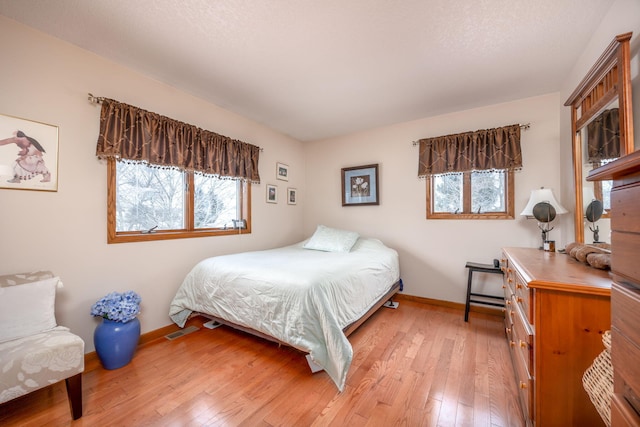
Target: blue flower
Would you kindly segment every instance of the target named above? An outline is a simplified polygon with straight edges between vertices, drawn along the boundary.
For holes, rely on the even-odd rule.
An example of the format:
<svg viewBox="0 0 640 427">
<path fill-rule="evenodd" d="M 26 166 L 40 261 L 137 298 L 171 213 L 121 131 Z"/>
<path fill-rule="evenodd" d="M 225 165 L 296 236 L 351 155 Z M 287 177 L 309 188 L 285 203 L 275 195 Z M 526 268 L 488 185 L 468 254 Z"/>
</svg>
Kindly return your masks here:
<svg viewBox="0 0 640 427">
<path fill-rule="evenodd" d="M 134 319 L 140 312 L 141 297 L 135 291 L 127 291 L 123 293 L 112 292 L 95 302 L 91 308 L 91 316 L 102 317 L 114 321 L 125 323 Z"/>
</svg>

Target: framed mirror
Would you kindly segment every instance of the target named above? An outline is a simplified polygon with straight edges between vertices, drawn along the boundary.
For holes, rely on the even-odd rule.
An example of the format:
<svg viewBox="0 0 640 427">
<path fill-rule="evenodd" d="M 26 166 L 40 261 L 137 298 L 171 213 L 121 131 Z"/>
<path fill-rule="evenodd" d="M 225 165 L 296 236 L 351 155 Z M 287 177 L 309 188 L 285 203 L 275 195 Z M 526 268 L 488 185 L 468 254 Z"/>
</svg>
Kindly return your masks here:
<svg viewBox="0 0 640 427">
<path fill-rule="evenodd" d="M 564 105 L 571 107 L 574 183 L 576 204 L 574 209 L 575 239 L 579 243 L 602 241 L 607 241 L 610 229 L 609 210 L 610 206 L 609 197 L 612 182 L 588 182 L 586 178 L 591 170 L 634 151 L 632 112 L 630 59 L 629 42 L 633 33 L 629 32 L 615 37 L 569 98 Z M 600 216 L 591 213 L 601 210 Z M 585 215 L 588 210 L 590 214 L 589 220 Z"/>
</svg>

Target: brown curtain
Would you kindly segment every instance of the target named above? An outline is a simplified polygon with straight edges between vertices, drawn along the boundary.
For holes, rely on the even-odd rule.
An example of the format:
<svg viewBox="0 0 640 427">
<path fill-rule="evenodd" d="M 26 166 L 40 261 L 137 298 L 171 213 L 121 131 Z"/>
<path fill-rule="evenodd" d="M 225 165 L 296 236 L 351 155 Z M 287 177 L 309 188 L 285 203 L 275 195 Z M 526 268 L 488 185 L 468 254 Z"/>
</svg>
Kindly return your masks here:
<svg viewBox="0 0 640 427">
<path fill-rule="evenodd" d="M 103 99 L 100 120 L 100 133 L 98 139 L 96 153 L 97 157 L 143 162 L 153 167 L 169 167 L 187 171 L 194 171 L 228 178 L 245 180 L 256 183 L 260 182 L 258 167 L 260 147 L 236 140 L 126 104 L 109 99 Z"/>
<path fill-rule="evenodd" d="M 613 108 L 602 112 L 597 118 L 587 125 L 587 142 L 588 162 L 595 164 L 599 164 L 602 160 L 620 158 L 619 108 Z"/>
<path fill-rule="evenodd" d="M 489 170 L 514 170 L 522 168 L 522 159 L 520 143 L 520 126 L 518 124 L 504 127 L 423 139 L 419 140 L 419 164 L 418 177 L 426 177 L 436 174 Z"/>
</svg>

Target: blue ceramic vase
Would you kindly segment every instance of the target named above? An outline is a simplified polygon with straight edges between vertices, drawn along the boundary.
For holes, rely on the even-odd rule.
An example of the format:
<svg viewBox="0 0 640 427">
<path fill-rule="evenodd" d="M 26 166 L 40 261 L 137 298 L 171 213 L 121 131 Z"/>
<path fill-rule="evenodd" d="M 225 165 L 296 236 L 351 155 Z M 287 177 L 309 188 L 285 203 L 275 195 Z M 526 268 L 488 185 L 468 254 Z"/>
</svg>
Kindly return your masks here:
<svg viewBox="0 0 640 427">
<path fill-rule="evenodd" d="M 96 352 L 104 368 L 110 370 L 117 369 L 126 365 L 131 361 L 136 350 L 140 335 L 140 323 L 137 318 L 125 323 L 110 320 L 103 318 L 101 323 L 97 326 L 94 332 L 94 344 Z"/>
</svg>

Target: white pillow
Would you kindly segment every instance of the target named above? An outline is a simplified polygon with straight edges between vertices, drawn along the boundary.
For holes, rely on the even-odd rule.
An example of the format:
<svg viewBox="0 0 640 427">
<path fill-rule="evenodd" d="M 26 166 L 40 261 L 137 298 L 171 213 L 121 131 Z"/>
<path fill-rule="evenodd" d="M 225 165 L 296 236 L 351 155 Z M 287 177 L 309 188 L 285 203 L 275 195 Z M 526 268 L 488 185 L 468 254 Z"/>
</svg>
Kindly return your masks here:
<svg viewBox="0 0 640 427">
<path fill-rule="evenodd" d="M 44 280 L 5 287 L 0 287 L 0 343 L 15 339 L 24 337 L 47 331 L 57 326 L 55 315 L 55 299 L 56 287 L 59 281 L 58 276 Z"/>
<path fill-rule="evenodd" d="M 330 228 L 319 224 L 316 231 L 307 243 L 306 242 L 303 248 L 315 250 L 333 252 L 349 252 L 359 238 L 359 234 L 355 232 Z"/>
</svg>

